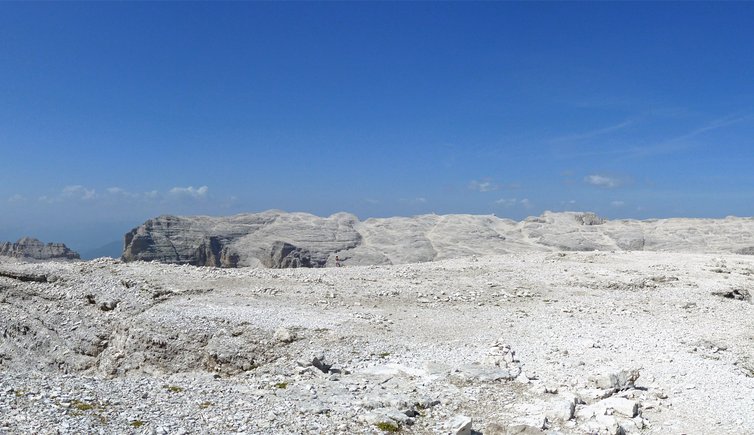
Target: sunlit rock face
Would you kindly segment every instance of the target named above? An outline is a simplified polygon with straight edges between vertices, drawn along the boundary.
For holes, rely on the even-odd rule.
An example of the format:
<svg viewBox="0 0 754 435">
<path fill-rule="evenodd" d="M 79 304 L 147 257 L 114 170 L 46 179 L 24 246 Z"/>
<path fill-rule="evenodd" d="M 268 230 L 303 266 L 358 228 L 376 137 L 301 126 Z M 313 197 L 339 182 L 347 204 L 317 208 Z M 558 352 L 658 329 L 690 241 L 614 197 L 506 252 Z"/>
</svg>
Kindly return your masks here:
<svg viewBox="0 0 754 435">
<path fill-rule="evenodd" d="M 402 264 L 468 256 L 540 251 L 635 251 L 747 253 L 754 252 L 754 222 L 751 218 L 632 220 L 606 220 L 592 213 L 566 212 L 557 213 L 549 212 L 519 222 L 490 215 L 425 215 L 410 217 L 372 218 L 362 221 L 352 214 L 339 213 L 326 217 L 272 210 L 266 212 L 225 217 L 193 216 L 161 216 L 150 220 L 126 234 L 123 261 L 156 261 L 167 263 L 222 267 L 238 267 L 249 266 L 275 268 L 334 266 L 336 256 L 349 265 Z"/>
<path fill-rule="evenodd" d="M 69 249 L 64 243 L 44 243 L 37 239 L 29 237 L 20 238 L 16 243 L 8 242 L 0 243 L 0 256 L 4 256 L 17 258 L 42 260 L 59 259 L 63 259 L 72 260 L 81 258 L 78 253 Z"/>
</svg>

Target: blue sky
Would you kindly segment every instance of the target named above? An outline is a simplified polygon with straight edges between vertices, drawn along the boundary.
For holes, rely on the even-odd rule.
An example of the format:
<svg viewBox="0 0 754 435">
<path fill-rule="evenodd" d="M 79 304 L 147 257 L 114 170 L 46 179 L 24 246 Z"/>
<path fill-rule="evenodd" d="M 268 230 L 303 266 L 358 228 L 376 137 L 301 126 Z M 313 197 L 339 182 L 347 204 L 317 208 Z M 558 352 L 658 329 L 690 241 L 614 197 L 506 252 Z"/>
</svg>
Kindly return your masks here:
<svg viewBox="0 0 754 435">
<path fill-rule="evenodd" d="M 446 213 L 488 213 L 519 219 L 548 210 L 592 210 L 610 218 L 713 217 L 754 214 L 754 30 L 754 3 L 6 3 L 0 3 L 0 240 L 14 240 L 26 234 L 64 242 L 82 251 L 118 239 L 130 228 L 157 214 L 229 214 L 274 208 L 326 215 L 339 211 L 351 211 L 360 217 Z"/>
</svg>

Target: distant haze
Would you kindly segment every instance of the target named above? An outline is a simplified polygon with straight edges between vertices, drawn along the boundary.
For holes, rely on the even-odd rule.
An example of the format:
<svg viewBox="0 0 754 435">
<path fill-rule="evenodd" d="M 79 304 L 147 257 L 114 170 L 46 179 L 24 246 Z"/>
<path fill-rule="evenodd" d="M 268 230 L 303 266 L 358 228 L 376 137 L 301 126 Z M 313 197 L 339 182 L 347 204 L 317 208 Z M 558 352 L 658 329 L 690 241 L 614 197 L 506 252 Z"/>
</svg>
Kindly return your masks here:
<svg viewBox="0 0 754 435">
<path fill-rule="evenodd" d="M 608 218 L 753 216 L 754 212 L 754 60 L 753 3 L 214 3 L 0 3 L 0 241 L 28 236 L 65 243 L 83 254 L 120 240 L 128 230 L 157 215 L 226 215 L 275 209 L 310 212 L 323 217 L 344 210 L 361 218 L 455 213 L 494 214 L 518 220 L 550 210 L 593 211 Z"/>
</svg>

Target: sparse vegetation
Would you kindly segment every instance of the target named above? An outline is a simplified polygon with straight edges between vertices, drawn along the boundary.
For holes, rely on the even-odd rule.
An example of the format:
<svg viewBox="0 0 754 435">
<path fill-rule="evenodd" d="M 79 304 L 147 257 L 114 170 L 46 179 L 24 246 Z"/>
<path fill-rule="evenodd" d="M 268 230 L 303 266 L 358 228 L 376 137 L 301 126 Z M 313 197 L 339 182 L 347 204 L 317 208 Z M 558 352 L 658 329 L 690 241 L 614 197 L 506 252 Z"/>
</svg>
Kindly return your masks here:
<svg viewBox="0 0 754 435">
<path fill-rule="evenodd" d="M 282 389 L 286 389 L 288 385 L 288 383 L 286 382 L 280 382 L 278 383 L 274 384 L 275 388 Z"/>
<path fill-rule="evenodd" d="M 168 385 L 164 385 L 164 388 L 173 393 L 179 393 L 183 391 L 183 388 L 178 386 Z"/>
<path fill-rule="evenodd" d="M 382 352 L 378 354 L 379 357 L 384 359 L 385 358 L 389 357 L 392 354 L 389 352 Z"/>
<path fill-rule="evenodd" d="M 380 422 L 375 424 L 376 427 L 381 430 L 385 432 L 391 433 L 395 433 L 400 431 L 400 427 L 397 425 L 393 423 L 389 422 Z"/>
<path fill-rule="evenodd" d="M 205 409 L 211 406 L 212 406 L 212 402 L 206 401 L 201 403 L 200 402 L 199 406 L 201 409 Z"/>
<path fill-rule="evenodd" d="M 144 422 L 140 420 L 135 420 L 131 422 L 130 425 L 135 428 L 139 428 L 143 426 L 144 424 Z"/>
<path fill-rule="evenodd" d="M 93 404 L 83 402 L 76 400 L 71 401 L 71 406 L 80 411 L 88 411 L 94 409 L 96 406 Z"/>
</svg>

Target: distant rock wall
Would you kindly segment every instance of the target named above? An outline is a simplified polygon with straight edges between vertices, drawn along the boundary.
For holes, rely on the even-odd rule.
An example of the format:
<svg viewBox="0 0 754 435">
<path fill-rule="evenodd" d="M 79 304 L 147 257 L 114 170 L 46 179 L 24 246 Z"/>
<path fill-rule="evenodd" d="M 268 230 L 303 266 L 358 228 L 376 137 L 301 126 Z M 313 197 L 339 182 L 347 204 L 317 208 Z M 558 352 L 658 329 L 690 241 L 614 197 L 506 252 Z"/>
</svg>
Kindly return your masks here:
<svg viewBox="0 0 754 435">
<path fill-rule="evenodd" d="M 43 260 L 60 259 L 72 260 L 81 258 L 78 253 L 69 249 L 64 243 L 49 243 L 45 244 L 36 238 L 24 237 L 14 243 L 10 242 L 6 242 L 0 243 L 0 256 L 5 256 L 19 258 Z"/>
<path fill-rule="evenodd" d="M 272 210 L 266 212 L 225 217 L 194 216 L 190 217 L 162 216 L 150 220 L 126 234 L 122 260 L 127 261 L 151 261 L 221 267 L 241 267 L 246 266 L 276 268 L 334 266 L 336 254 L 347 265 L 393 264 L 429 261 L 475 255 L 486 255 L 533 251 L 627 251 L 642 250 L 675 252 L 754 253 L 754 219 L 732 217 L 721 219 L 606 220 L 592 213 L 550 212 L 518 222 L 489 215 L 424 215 L 412 217 L 374 218 L 361 221 L 354 215 L 343 213 L 320 217 L 305 213 L 289 213 Z"/>
</svg>

